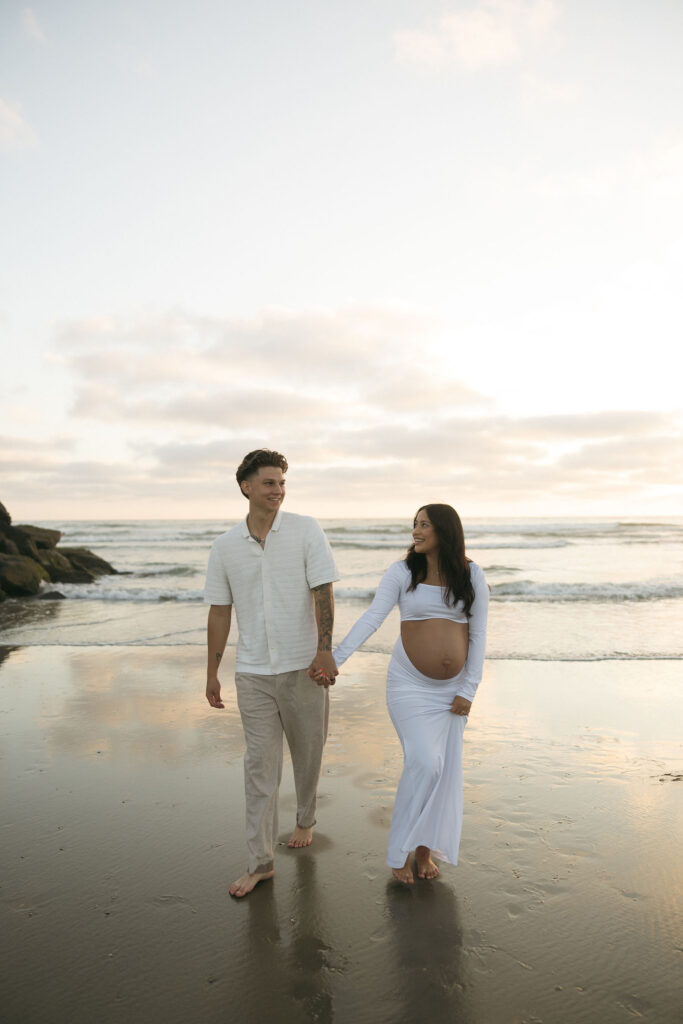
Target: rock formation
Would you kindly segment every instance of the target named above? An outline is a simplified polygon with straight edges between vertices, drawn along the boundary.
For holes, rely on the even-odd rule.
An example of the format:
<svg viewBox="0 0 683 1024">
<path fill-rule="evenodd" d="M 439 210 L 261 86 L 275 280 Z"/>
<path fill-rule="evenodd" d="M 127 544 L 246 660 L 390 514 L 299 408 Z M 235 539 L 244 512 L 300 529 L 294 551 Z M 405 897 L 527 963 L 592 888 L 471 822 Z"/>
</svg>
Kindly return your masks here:
<svg viewBox="0 0 683 1024">
<path fill-rule="evenodd" d="M 62 535 L 60 531 L 29 525 L 13 525 L 10 514 L 0 502 L 0 602 L 9 596 L 16 597 L 37 595 L 43 582 L 64 583 L 90 583 L 98 576 L 117 572 L 108 562 L 84 548 L 57 548 Z"/>
</svg>

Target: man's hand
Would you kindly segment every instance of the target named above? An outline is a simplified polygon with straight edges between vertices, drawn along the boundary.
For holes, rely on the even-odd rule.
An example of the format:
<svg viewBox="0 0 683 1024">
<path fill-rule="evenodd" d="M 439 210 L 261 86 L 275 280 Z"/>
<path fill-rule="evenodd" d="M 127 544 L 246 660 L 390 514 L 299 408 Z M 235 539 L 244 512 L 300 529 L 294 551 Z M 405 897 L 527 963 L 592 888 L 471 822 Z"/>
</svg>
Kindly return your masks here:
<svg viewBox="0 0 683 1024">
<path fill-rule="evenodd" d="M 450 709 L 452 713 L 462 716 L 467 716 L 470 711 L 472 702 L 461 696 L 456 696 L 453 701 Z"/>
<path fill-rule="evenodd" d="M 211 707 L 218 709 L 224 708 L 224 704 L 221 699 L 221 687 L 218 678 L 207 680 L 206 693 L 207 699 Z"/>
<path fill-rule="evenodd" d="M 336 676 L 338 675 L 338 669 L 330 651 L 318 651 L 307 671 L 309 676 L 319 685 L 325 686 L 334 685 Z"/>
</svg>

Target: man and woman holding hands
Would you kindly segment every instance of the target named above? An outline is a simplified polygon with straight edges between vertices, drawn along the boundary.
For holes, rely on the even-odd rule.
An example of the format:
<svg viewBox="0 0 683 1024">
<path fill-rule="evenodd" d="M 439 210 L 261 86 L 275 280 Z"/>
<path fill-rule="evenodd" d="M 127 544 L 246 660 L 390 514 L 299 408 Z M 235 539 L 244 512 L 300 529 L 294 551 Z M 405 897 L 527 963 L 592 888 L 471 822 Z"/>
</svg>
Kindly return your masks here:
<svg viewBox="0 0 683 1024">
<path fill-rule="evenodd" d="M 246 872 L 229 886 L 231 895 L 240 898 L 274 873 L 274 848 L 278 833 L 278 797 L 285 736 L 291 753 L 297 801 L 296 823 L 288 845 L 295 849 L 312 844 L 318 783 L 329 714 L 329 690 L 342 664 L 374 633 L 397 603 L 402 626 L 387 671 L 387 706 L 404 751 L 404 766 L 397 792 L 389 838 L 387 862 L 398 882 L 413 883 L 412 852 L 419 878 L 432 879 L 439 874 L 434 858 L 457 864 L 462 818 L 462 743 L 467 717 L 483 670 L 489 593 L 482 569 L 466 557 L 463 530 L 457 513 L 450 505 L 428 504 L 418 510 L 413 523 L 413 541 L 405 558 L 391 565 L 380 581 L 373 602 L 334 651 L 331 647 L 334 612 L 332 584 L 339 579 L 327 538 L 314 518 L 282 512 L 288 463 L 280 453 L 261 448 L 245 456 L 235 475 L 241 492 L 250 501 L 247 519 L 216 539 L 210 553 L 204 598 L 209 605 L 206 699 L 213 708 L 223 708 L 218 672 L 229 633 L 234 606 L 239 629 L 234 683 L 247 746 L 244 759 L 248 861 Z"/>
</svg>

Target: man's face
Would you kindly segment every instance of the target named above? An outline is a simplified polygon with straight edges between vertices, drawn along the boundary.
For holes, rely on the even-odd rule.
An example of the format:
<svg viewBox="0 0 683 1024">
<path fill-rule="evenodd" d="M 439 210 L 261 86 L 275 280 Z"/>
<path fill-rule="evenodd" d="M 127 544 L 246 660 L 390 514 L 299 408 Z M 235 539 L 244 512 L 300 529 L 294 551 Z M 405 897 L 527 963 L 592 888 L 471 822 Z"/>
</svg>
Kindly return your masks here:
<svg viewBox="0 0 683 1024">
<path fill-rule="evenodd" d="M 242 488 L 249 500 L 251 508 L 269 514 L 277 512 L 285 497 L 285 478 L 282 471 L 279 467 L 261 467 L 254 473 L 242 482 Z"/>
</svg>

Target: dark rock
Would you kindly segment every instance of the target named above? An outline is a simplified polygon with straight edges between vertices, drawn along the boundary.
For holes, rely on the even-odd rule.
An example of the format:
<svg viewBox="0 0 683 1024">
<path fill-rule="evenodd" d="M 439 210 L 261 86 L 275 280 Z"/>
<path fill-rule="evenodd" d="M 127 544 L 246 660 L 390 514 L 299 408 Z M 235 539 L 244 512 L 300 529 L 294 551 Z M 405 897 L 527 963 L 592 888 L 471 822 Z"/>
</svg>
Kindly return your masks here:
<svg viewBox="0 0 683 1024">
<path fill-rule="evenodd" d="M 62 531 L 29 525 L 19 524 L 13 528 L 19 530 L 33 541 L 38 549 L 52 549 L 57 545 L 62 536 Z"/>
<path fill-rule="evenodd" d="M 0 553 L 11 554 L 16 555 L 20 553 L 16 543 L 8 538 L 0 536 Z"/>
<path fill-rule="evenodd" d="M 65 595 L 57 591 L 46 591 L 38 594 L 38 600 L 66 600 Z"/>
<path fill-rule="evenodd" d="M 5 538 L 14 542 L 18 549 L 19 553 L 35 560 L 38 560 L 38 549 L 35 542 L 31 536 L 21 528 L 10 526 L 4 530 Z"/>
<path fill-rule="evenodd" d="M 40 550 L 38 554 L 39 561 L 46 570 L 51 581 L 57 583 L 92 583 L 95 579 L 95 574 L 74 564 L 64 555 L 64 554 L 56 550 Z"/>
<path fill-rule="evenodd" d="M 41 583 L 48 578 L 48 573 L 40 563 L 22 555 L 14 555 L 0 554 L 0 588 L 9 596 L 24 596 L 38 593 Z"/>
<path fill-rule="evenodd" d="M 83 548 L 63 548 L 59 548 L 59 553 L 66 557 L 72 565 L 85 570 L 95 576 L 102 575 L 117 574 L 117 571 L 107 562 L 87 549 Z"/>
<path fill-rule="evenodd" d="M 91 583 L 100 575 L 117 574 L 116 570 L 106 561 L 85 548 L 56 548 L 62 536 L 62 531 L 30 525 L 12 525 L 11 517 L 5 506 L 0 503 L 0 602 L 8 596 L 24 596 L 37 594 L 43 581 L 49 580 L 54 583 Z M 53 590 L 40 596 L 49 599 L 61 599 L 65 596 Z"/>
</svg>

